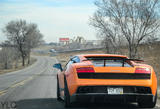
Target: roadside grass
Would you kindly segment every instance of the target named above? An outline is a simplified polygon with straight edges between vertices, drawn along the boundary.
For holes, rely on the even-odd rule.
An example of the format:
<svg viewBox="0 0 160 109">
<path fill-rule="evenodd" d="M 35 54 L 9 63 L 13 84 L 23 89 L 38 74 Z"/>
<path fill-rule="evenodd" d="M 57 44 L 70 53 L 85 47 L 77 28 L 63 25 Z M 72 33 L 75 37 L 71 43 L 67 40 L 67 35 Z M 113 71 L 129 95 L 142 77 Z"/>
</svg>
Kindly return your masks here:
<svg viewBox="0 0 160 109">
<path fill-rule="evenodd" d="M 31 55 L 36 56 L 50 56 L 50 53 L 46 52 L 48 53 L 40 53 L 32 52 Z"/>
<path fill-rule="evenodd" d="M 30 63 L 31 64 L 27 64 L 24 66 L 23 67 L 21 61 L 18 62 L 17 67 L 13 67 L 8 69 L 0 69 L 0 74 L 8 73 L 20 70 L 25 68 L 35 63 L 36 62 L 36 58 L 33 58 L 32 56 Z"/>
</svg>

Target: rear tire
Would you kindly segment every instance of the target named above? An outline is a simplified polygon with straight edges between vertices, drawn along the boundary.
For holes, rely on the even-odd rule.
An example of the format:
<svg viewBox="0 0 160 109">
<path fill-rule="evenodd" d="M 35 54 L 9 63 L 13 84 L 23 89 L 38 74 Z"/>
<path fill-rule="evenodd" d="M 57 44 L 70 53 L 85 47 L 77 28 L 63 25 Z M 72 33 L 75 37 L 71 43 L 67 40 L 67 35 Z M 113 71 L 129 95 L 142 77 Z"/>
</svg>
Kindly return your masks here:
<svg viewBox="0 0 160 109">
<path fill-rule="evenodd" d="M 140 100 L 138 102 L 139 107 L 144 108 L 154 108 L 156 106 L 157 98 L 157 92 L 154 98 L 154 101 L 152 96 L 152 99 L 147 99 L 143 98 Z"/>
<path fill-rule="evenodd" d="M 57 100 L 60 101 L 61 100 L 60 96 L 60 92 L 59 83 L 58 74 L 57 76 Z"/>
<path fill-rule="evenodd" d="M 65 107 L 71 107 L 70 98 L 70 96 L 69 92 L 66 78 L 64 76 L 64 86 L 65 84 L 64 91 L 64 99 Z"/>
</svg>

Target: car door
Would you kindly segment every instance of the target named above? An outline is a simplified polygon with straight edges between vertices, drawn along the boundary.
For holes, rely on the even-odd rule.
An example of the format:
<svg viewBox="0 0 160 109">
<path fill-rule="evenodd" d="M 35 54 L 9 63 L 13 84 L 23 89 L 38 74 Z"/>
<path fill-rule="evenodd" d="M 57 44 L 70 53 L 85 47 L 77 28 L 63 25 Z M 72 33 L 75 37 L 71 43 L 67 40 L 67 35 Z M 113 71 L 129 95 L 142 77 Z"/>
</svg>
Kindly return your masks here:
<svg viewBox="0 0 160 109">
<path fill-rule="evenodd" d="M 74 63 L 76 63 L 80 62 L 80 60 L 78 56 L 74 56 L 76 57 L 71 58 L 68 62 L 63 69 L 63 70 L 59 75 L 60 79 L 59 80 L 61 92 L 61 95 L 64 96 L 64 75 L 65 75 L 69 74 L 71 65 Z"/>
<path fill-rule="evenodd" d="M 70 61 L 64 66 L 63 71 L 62 71 L 59 73 L 58 74 L 59 81 L 60 95 L 63 96 L 64 96 L 64 76 L 66 72 L 69 67 L 70 64 L 74 62 Z"/>
</svg>

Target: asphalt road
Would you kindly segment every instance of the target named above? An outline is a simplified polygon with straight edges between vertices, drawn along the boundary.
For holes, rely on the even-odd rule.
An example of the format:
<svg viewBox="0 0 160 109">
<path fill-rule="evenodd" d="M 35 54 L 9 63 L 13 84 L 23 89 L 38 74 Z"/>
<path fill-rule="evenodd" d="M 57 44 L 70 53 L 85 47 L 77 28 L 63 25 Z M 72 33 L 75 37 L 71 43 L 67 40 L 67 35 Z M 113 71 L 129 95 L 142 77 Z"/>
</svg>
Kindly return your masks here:
<svg viewBox="0 0 160 109">
<path fill-rule="evenodd" d="M 31 66 L 25 69 L 18 71 L 6 74 L 0 75 L 0 109 L 64 109 L 63 101 L 57 101 L 56 98 L 56 69 L 52 69 L 52 65 L 57 62 L 56 59 L 49 57 L 35 57 L 37 58 L 37 62 Z M 113 108 L 117 109 L 118 108 L 134 108 L 138 109 L 137 105 L 135 104 L 120 104 L 116 103 L 110 104 L 100 103 L 102 104 L 96 103 L 86 103 L 88 104 L 80 103 L 76 103 L 74 104 L 72 109 L 74 108 L 81 109 L 88 109 L 92 108 L 96 109 Z M 158 109 L 158 107 L 154 108 Z"/>
</svg>

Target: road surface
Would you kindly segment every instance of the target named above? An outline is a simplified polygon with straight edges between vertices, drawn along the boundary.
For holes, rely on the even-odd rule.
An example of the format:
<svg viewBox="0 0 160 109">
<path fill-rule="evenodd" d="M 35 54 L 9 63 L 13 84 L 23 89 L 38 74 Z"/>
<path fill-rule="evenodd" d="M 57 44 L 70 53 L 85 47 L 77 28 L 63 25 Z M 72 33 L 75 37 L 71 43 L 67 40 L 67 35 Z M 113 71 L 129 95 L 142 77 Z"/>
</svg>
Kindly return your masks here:
<svg viewBox="0 0 160 109">
<path fill-rule="evenodd" d="M 57 62 L 56 59 L 49 57 L 36 57 L 38 61 L 31 66 L 25 69 L 18 71 L 1 75 L 0 76 L 0 109 L 64 109 L 63 101 L 57 101 L 56 98 L 56 69 L 52 69 L 52 65 Z M 81 109 L 86 109 L 90 108 L 99 109 L 103 109 L 107 107 L 110 108 L 137 108 L 137 104 L 130 104 L 126 105 L 120 104 L 95 104 L 89 103 L 91 104 L 85 104 L 77 103 L 74 107 L 74 108 Z M 158 109 L 158 107 L 154 108 Z"/>
</svg>

